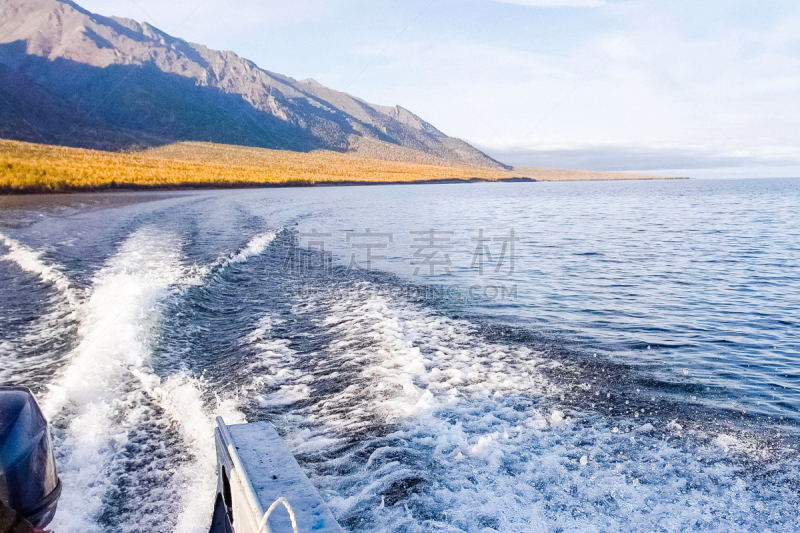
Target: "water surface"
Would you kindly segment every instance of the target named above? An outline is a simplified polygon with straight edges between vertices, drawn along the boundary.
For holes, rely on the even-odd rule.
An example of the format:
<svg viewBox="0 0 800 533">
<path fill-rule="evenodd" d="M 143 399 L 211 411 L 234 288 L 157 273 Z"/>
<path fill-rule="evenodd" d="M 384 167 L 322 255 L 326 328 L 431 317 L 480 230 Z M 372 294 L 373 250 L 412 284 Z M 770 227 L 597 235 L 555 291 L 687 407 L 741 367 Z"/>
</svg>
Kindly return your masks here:
<svg viewBox="0 0 800 533">
<path fill-rule="evenodd" d="M 214 487 L 213 419 L 219 413 L 230 423 L 267 420 L 276 426 L 346 531 L 798 531 L 798 328 L 800 293 L 800 180 L 682 180 L 678 181 L 427 185 L 4 197 L 0 202 L 0 371 L 3 383 L 31 386 L 52 422 L 64 492 L 54 526 L 57 531 L 207 531 Z"/>
</svg>

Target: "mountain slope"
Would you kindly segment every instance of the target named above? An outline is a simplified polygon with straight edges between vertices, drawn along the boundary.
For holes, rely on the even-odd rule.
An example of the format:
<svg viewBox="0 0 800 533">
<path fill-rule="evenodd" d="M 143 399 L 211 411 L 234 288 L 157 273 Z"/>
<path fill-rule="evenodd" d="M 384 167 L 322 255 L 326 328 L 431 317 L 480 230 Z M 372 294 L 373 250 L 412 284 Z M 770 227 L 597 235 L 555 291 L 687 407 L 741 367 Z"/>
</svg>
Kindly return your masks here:
<svg viewBox="0 0 800 533">
<path fill-rule="evenodd" d="M 126 148 L 185 140 L 195 140 L 304 151 L 322 148 L 339 151 L 354 151 L 391 159 L 405 159 L 412 153 L 453 164 L 491 168 L 505 167 L 463 141 L 449 137 L 403 107 L 376 106 L 308 79 L 301 81 L 265 70 L 231 52 L 219 52 L 175 38 L 146 23 L 95 15 L 70 2 L 55 0 L 0 0 L 0 64 L 6 65 L 0 74 L 16 81 L 16 86 L 27 85 L 37 88 L 22 102 L 5 83 L 0 88 L 0 133 L 18 138 L 78 146 Z M 39 101 L 38 119 L 31 123 L 29 115 Z M 52 114 L 52 122 L 41 119 Z"/>
</svg>

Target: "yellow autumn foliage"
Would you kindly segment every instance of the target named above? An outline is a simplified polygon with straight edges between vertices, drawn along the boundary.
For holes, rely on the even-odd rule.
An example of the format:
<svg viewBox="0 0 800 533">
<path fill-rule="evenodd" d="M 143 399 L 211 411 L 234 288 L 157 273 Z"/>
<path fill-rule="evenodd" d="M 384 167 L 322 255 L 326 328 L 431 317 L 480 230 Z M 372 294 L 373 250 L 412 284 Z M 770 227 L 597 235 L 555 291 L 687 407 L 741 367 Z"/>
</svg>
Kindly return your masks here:
<svg viewBox="0 0 800 533">
<path fill-rule="evenodd" d="M 512 172 L 479 168 L 440 166 L 369 159 L 357 155 L 325 151 L 305 153 L 196 142 L 183 142 L 133 153 L 120 153 L 29 143 L 0 139 L 0 188 L 7 191 L 22 190 L 67 190 L 101 188 L 112 186 L 151 186 L 265 184 L 320 184 L 345 181 L 370 182 L 405 182 L 409 181 L 476 178 L 491 180 L 512 177 Z"/>
</svg>

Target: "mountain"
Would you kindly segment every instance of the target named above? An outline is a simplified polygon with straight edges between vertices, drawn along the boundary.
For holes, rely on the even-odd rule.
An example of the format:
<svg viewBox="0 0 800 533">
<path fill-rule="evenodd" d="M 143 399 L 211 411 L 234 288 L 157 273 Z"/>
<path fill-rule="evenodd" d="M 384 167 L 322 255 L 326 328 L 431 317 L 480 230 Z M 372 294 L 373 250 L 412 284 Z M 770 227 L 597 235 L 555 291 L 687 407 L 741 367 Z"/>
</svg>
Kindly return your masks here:
<svg viewBox="0 0 800 533">
<path fill-rule="evenodd" d="M 374 105 L 345 93 L 330 89 L 310 79 L 301 81 L 263 69 L 230 51 L 221 52 L 171 36 L 146 23 L 93 14 L 71 2 L 55 0 L 0 0 L 0 137 L 109 150 L 132 149 L 190 140 L 301 151 L 320 149 L 358 153 L 384 159 L 496 168 L 507 168 L 460 139 L 449 137 L 405 108 Z"/>
</svg>

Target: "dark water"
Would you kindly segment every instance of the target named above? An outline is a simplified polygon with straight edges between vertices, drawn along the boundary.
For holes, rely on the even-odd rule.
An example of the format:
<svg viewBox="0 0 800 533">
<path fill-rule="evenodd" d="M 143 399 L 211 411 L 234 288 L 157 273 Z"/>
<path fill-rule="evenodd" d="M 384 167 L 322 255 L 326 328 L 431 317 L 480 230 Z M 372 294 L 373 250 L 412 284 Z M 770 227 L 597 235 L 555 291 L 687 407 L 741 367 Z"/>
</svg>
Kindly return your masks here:
<svg viewBox="0 0 800 533">
<path fill-rule="evenodd" d="M 0 200 L 0 371 L 3 383 L 31 386 L 51 420 L 65 489 L 54 526 L 57 531 L 206 531 L 214 486 L 213 419 L 219 413 L 230 423 L 268 419 L 276 426 L 347 531 L 800 531 L 800 467 L 798 463 L 800 272 L 800 180 L 683 180 L 679 181 L 444 185 L 5 197 Z"/>
</svg>

